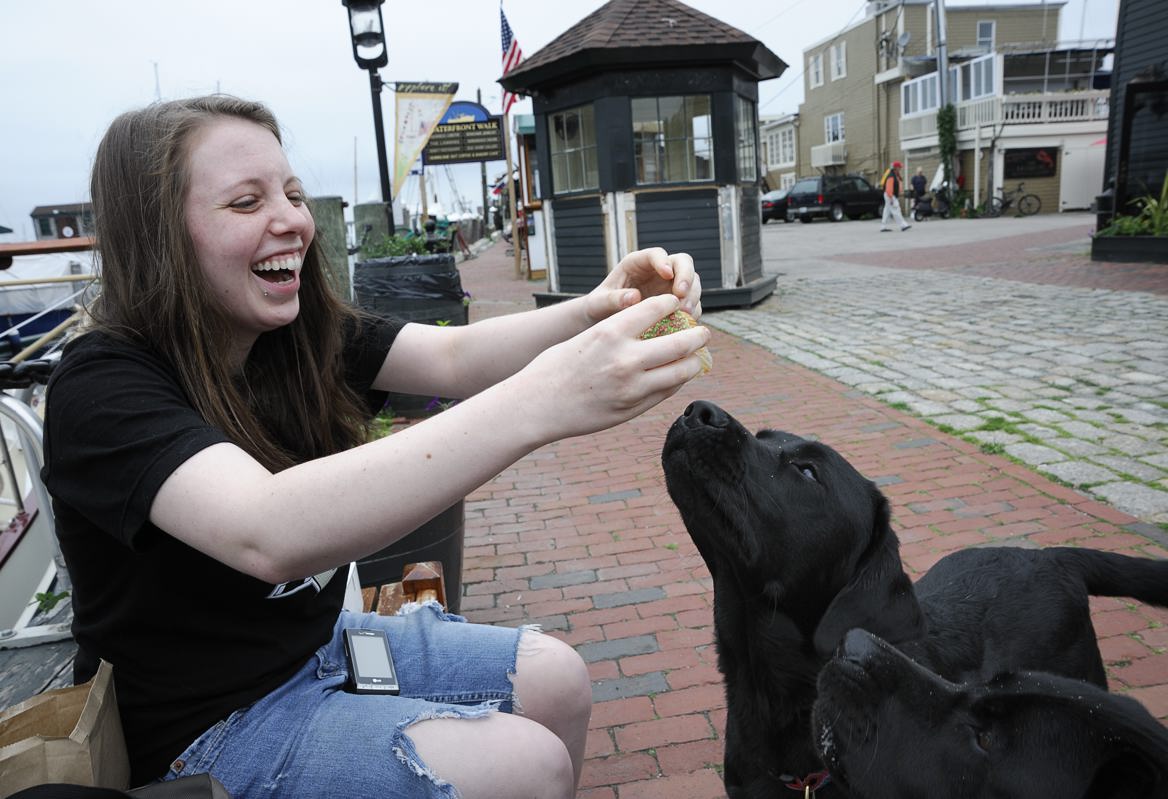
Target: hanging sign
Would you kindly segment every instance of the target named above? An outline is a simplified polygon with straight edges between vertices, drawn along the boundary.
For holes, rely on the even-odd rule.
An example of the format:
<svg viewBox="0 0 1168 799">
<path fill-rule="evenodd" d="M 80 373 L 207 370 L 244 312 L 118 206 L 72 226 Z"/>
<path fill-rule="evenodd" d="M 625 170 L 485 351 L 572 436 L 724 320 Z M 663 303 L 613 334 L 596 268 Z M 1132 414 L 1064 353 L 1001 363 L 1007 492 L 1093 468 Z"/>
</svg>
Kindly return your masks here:
<svg viewBox="0 0 1168 799">
<path fill-rule="evenodd" d="M 477 103 L 465 101 L 453 102 L 439 123 L 435 128 L 422 154 L 424 165 L 504 160 L 503 126 L 501 117 L 490 115 L 486 108 Z"/>
<path fill-rule="evenodd" d="M 413 165 L 449 106 L 458 87 L 458 83 L 398 82 L 395 88 L 395 112 L 396 130 L 392 195 L 397 196 Z"/>
</svg>

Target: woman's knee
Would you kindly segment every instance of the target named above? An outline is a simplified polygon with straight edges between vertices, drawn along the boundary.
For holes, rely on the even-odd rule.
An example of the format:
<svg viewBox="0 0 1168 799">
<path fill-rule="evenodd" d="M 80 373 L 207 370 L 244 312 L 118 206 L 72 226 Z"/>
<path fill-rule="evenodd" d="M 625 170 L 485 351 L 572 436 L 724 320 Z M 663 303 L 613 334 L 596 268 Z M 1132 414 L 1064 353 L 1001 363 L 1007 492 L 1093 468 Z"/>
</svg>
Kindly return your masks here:
<svg viewBox="0 0 1168 799">
<path fill-rule="evenodd" d="M 516 713 L 539 720 L 550 716 L 584 718 L 586 724 L 591 710 L 591 681 L 585 662 L 572 647 L 553 637 L 534 632 L 525 632 L 520 640 L 515 676 L 513 680 L 516 696 Z"/>
<path fill-rule="evenodd" d="M 534 721 L 503 713 L 494 713 L 486 717 L 473 719 L 433 719 L 414 724 L 406 730 L 421 761 L 434 776 L 453 785 L 462 799 L 505 796 L 528 796 L 540 799 L 560 799 L 573 796 L 575 789 L 573 764 L 563 741 L 551 731 Z"/>
</svg>

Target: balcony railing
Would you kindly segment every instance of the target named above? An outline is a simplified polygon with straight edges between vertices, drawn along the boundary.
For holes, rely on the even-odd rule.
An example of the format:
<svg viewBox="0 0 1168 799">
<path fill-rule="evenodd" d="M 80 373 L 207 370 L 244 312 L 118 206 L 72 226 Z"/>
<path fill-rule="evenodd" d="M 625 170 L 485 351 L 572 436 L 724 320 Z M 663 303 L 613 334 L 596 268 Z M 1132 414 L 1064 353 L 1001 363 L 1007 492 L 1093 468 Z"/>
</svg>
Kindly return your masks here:
<svg viewBox="0 0 1168 799">
<path fill-rule="evenodd" d="M 847 156 L 845 141 L 841 140 L 811 147 L 811 167 L 824 167 L 842 165 L 846 164 Z"/>
<path fill-rule="evenodd" d="M 1040 94 L 1024 94 L 988 97 L 958 104 L 956 126 L 959 133 L 980 126 L 1003 124 L 1032 124 L 1064 122 L 1108 121 L 1110 91 L 1098 90 Z M 901 141 L 937 135 L 936 112 L 909 117 L 902 117 L 899 123 Z"/>
</svg>

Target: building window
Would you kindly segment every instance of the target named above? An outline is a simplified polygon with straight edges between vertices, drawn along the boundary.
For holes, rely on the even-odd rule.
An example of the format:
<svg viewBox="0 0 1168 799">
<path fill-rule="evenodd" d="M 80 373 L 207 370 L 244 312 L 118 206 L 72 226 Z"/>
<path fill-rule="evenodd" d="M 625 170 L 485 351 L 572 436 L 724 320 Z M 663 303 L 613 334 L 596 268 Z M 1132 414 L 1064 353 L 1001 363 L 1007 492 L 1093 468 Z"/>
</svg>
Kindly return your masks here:
<svg viewBox="0 0 1168 799">
<path fill-rule="evenodd" d="M 844 113 L 841 112 L 824 117 L 825 131 L 825 143 L 839 142 L 845 141 L 844 118 Z"/>
<path fill-rule="evenodd" d="M 793 172 L 788 172 L 781 174 L 779 189 L 783 190 L 788 189 L 796 183 L 796 174 Z"/>
<path fill-rule="evenodd" d="M 989 54 L 953 68 L 960 77 L 955 82 L 960 93 L 960 100 L 966 101 L 996 95 L 995 72 L 995 66 L 996 56 Z"/>
<path fill-rule="evenodd" d="M 54 234 L 53 227 L 50 218 L 46 217 L 38 217 L 37 222 L 40 237 L 52 237 Z"/>
<path fill-rule="evenodd" d="M 834 81 L 846 77 L 846 42 L 840 42 L 839 44 L 830 46 L 830 59 L 831 79 Z"/>
<path fill-rule="evenodd" d="M 795 132 L 794 128 L 788 128 L 780 132 L 780 164 L 785 165 L 789 164 L 792 165 L 795 163 Z"/>
<path fill-rule="evenodd" d="M 549 115 L 549 134 L 553 192 L 557 194 L 599 189 L 596 135 L 592 105 L 586 105 Z"/>
<path fill-rule="evenodd" d="M 671 96 L 632 99 L 632 113 L 637 184 L 671 183 L 713 180 L 713 144 L 711 118 L 711 101 L 708 95 Z"/>
<path fill-rule="evenodd" d="M 767 164 L 769 168 L 775 169 L 786 166 L 792 166 L 795 162 L 795 149 L 794 128 L 786 127 L 778 130 L 773 130 L 767 135 L 766 146 Z"/>
<path fill-rule="evenodd" d="M 757 122 L 754 102 L 735 95 L 735 109 L 737 149 L 737 179 L 741 182 L 751 182 L 758 179 L 758 161 L 756 141 Z"/>
<path fill-rule="evenodd" d="M 938 78 L 936 72 L 928 75 L 902 84 L 902 116 L 908 116 L 935 111 L 939 106 Z M 950 98 L 952 102 L 956 98 Z"/>
<path fill-rule="evenodd" d="M 977 21 L 977 47 L 985 52 L 992 52 L 994 48 L 995 28 L 996 22 L 992 20 L 988 21 Z"/>
<path fill-rule="evenodd" d="M 808 72 L 811 88 L 822 86 L 824 82 L 823 77 L 822 52 L 810 57 Z"/>
</svg>

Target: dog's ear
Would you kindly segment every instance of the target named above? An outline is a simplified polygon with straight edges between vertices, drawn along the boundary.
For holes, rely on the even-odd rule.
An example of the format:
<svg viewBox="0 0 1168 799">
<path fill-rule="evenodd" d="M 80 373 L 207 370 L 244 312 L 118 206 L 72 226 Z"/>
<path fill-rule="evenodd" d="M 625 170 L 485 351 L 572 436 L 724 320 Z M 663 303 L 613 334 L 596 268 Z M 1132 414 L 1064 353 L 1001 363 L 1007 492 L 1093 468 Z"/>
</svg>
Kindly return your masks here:
<svg viewBox="0 0 1168 799">
<path fill-rule="evenodd" d="M 1143 752 L 1128 750 L 1101 762 L 1083 799 L 1125 799 L 1129 797 L 1141 797 L 1164 796 L 1164 792 L 1168 787 L 1168 774 L 1163 763 L 1157 763 L 1155 758 Z"/>
<path fill-rule="evenodd" d="M 861 556 L 854 573 L 829 605 L 814 634 L 814 647 L 821 657 L 830 657 L 845 634 L 851 629 L 861 628 L 893 644 L 921 637 L 925 634 L 926 624 L 910 580 L 904 571 L 898 550 L 898 541 L 890 525 L 890 510 L 886 498 L 873 488 L 877 503 L 873 533 L 867 549 Z"/>
</svg>

